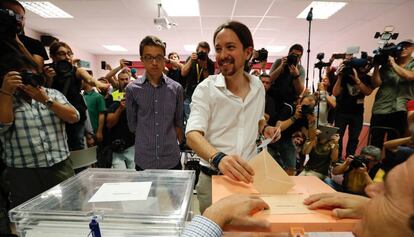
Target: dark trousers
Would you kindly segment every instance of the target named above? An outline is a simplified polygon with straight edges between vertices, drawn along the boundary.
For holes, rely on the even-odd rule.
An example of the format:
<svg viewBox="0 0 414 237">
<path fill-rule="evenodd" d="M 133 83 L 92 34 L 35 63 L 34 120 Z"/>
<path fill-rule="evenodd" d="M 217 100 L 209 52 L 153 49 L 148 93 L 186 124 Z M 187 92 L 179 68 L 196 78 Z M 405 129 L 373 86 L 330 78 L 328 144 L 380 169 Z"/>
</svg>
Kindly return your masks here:
<svg viewBox="0 0 414 237">
<path fill-rule="evenodd" d="M 400 134 L 395 134 L 395 132 L 388 132 L 384 130 L 380 130 L 374 129 L 371 134 L 371 144 L 382 149 L 386 132 L 387 134 L 387 140 L 390 140 L 398 138 L 404 134 L 407 128 L 407 112 L 403 111 L 399 111 L 401 112 L 396 112 L 388 114 L 373 114 L 371 120 L 371 128 L 375 126 L 380 126 L 394 128 Z"/>
<path fill-rule="evenodd" d="M 11 207 L 15 207 L 47 190 L 69 178 L 74 175 L 74 171 L 70 162 L 69 159 L 67 159 L 50 167 L 40 168 L 13 168 L 7 167 L 5 171 L 4 177 L 9 186 L 10 192 Z"/>
<path fill-rule="evenodd" d="M 363 124 L 363 113 L 358 114 L 358 113 L 352 114 L 354 113 L 345 113 L 340 111 L 336 111 L 335 127 L 339 127 L 340 142 L 339 140 L 339 156 L 341 157 L 342 153 L 343 137 L 348 125 L 348 141 L 346 145 L 346 157 L 350 155 L 354 155 L 358 145 L 359 141 L 359 136 L 361 132 Z"/>
<path fill-rule="evenodd" d="M 168 169 L 171 170 L 182 170 L 181 160 L 180 162 L 179 160 L 179 162 L 175 167 Z M 142 171 L 145 169 L 143 169 L 137 165 L 135 167 L 136 171 Z"/>
</svg>

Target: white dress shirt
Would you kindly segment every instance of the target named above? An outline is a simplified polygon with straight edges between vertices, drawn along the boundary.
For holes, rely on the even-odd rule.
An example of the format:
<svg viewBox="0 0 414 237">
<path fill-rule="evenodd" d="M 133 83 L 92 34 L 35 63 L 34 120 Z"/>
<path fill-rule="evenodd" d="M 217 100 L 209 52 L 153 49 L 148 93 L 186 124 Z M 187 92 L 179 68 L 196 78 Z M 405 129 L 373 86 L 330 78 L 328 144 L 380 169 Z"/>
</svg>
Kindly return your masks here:
<svg viewBox="0 0 414 237">
<path fill-rule="evenodd" d="M 249 78 L 249 82 L 250 89 L 244 101 L 227 89 L 225 79 L 222 74 L 212 75 L 207 78 L 197 86 L 192 97 L 192 101 L 190 106 L 191 112 L 186 127 L 186 133 L 194 130 L 203 132 L 205 137 L 210 144 L 218 150 L 229 155 L 239 155 L 243 160 L 248 160 L 257 154 L 256 146 L 255 142 L 258 136 L 258 122 L 264 117 L 265 99 L 265 90 L 259 78 L 246 73 L 245 75 Z M 205 160 L 201 159 L 203 165 L 209 166 Z"/>
</svg>

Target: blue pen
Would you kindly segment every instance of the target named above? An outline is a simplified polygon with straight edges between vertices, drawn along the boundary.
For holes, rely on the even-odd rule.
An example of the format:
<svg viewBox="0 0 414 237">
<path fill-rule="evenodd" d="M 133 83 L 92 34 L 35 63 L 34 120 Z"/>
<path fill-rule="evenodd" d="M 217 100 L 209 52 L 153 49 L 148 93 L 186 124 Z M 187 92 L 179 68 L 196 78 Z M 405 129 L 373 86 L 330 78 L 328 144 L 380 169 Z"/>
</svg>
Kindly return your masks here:
<svg viewBox="0 0 414 237">
<path fill-rule="evenodd" d="M 91 222 L 89 223 L 89 227 L 91 231 L 92 237 L 101 237 L 101 234 L 98 221 L 97 220 L 97 216 L 93 216 Z"/>
</svg>

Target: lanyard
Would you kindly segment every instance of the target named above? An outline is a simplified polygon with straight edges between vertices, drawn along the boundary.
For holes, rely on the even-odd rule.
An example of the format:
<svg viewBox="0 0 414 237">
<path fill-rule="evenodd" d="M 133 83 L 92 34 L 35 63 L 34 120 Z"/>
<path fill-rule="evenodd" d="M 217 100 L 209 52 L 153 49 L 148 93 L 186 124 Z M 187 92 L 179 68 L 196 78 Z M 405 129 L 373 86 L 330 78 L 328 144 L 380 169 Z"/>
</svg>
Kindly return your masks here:
<svg viewBox="0 0 414 237">
<path fill-rule="evenodd" d="M 199 83 L 203 72 L 203 68 L 202 67 L 200 71 L 199 69 L 199 65 L 197 62 L 196 66 L 197 76 L 197 85 Z"/>
</svg>

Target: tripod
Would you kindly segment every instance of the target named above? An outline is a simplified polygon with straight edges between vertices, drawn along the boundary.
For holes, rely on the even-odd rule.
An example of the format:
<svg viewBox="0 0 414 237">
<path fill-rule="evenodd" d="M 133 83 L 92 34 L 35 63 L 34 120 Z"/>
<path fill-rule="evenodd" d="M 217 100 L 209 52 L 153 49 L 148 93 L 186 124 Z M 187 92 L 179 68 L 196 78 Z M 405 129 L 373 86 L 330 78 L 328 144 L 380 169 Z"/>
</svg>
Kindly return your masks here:
<svg viewBox="0 0 414 237">
<path fill-rule="evenodd" d="M 323 62 L 322 60 L 325 54 L 321 53 L 319 55 L 318 53 L 317 59 L 320 61 L 313 66 L 318 69 L 319 69 L 319 83 L 323 82 L 322 81 L 322 68 L 325 67 L 330 66 L 330 63 Z M 324 99 L 326 104 L 326 93 L 327 93 L 325 90 L 324 94 L 325 93 L 323 96 L 320 91 L 318 94 L 318 98 L 317 113 L 317 128 L 319 125 L 321 104 L 322 100 L 323 97 Z M 322 106 L 325 111 L 326 111 L 327 107 L 327 105 L 325 104 Z M 325 118 L 324 120 L 326 120 Z"/>
</svg>

